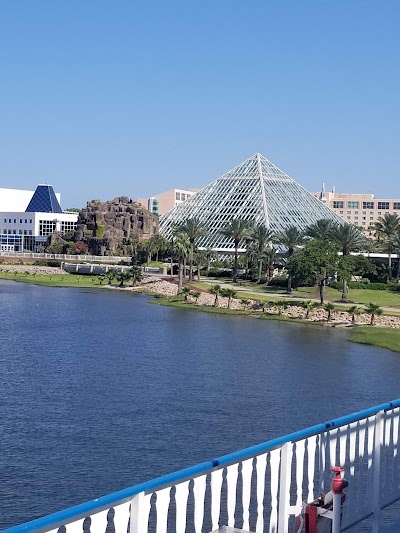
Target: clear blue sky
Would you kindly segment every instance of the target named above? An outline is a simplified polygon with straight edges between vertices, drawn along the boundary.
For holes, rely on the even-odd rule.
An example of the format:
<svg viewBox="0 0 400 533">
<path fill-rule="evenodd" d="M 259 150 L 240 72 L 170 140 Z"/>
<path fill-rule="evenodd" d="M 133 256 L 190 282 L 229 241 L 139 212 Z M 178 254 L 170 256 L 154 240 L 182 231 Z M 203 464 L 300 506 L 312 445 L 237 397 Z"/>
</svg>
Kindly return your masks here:
<svg viewBox="0 0 400 533">
<path fill-rule="evenodd" d="M 311 191 L 319 189 L 322 181 L 342 192 L 373 192 L 381 196 L 400 197 L 400 2 L 396 0 L 203 0 L 197 1 L 67 0 L 1 0 L 0 11 L 0 187 L 33 188 L 40 182 L 52 183 L 62 194 L 62 207 L 81 206 L 91 198 L 109 199 L 119 195 L 146 196 L 176 187 L 202 187 L 255 152 L 260 152 Z"/>
</svg>

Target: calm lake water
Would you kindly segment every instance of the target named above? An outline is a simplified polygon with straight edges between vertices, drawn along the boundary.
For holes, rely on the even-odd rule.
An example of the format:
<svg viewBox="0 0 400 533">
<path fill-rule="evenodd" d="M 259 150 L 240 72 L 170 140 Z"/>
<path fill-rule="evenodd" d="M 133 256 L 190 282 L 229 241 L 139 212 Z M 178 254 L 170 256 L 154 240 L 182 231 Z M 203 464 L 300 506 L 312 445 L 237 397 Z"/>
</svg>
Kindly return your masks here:
<svg viewBox="0 0 400 533">
<path fill-rule="evenodd" d="M 240 317 L 224 317 L 148 304 L 148 297 L 114 291 L 47 288 L 0 280 L 0 399 L 1 403 L 0 458 L 0 527 L 16 524 L 195 463 L 399 396 L 400 356 L 388 351 L 349 343 L 345 331 Z"/>
</svg>

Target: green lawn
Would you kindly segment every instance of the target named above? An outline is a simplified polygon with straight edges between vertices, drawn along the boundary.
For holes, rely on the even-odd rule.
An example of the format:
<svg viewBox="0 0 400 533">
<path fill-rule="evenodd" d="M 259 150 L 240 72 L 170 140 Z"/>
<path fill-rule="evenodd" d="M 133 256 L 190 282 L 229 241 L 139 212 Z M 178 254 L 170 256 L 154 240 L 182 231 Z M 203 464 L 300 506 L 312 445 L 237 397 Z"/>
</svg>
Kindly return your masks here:
<svg viewBox="0 0 400 533">
<path fill-rule="evenodd" d="M 387 290 L 352 289 L 350 289 L 348 293 L 348 300 L 355 303 L 363 304 L 374 303 L 384 307 L 396 307 L 400 308 L 400 292 L 394 292 Z M 319 293 L 317 287 L 299 287 L 293 294 L 307 298 L 319 298 Z M 326 299 L 330 301 L 340 301 L 341 297 L 341 291 L 328 287 L 326 289 Z"/>
<path fill-rule="evenodd" d="M 363 327 L 358 327 L 351 330 L 350 340 L 354 342 L 386 348 L 393 351 L 400 352 L 400 330 L 391 328 Z"/>
<path fill-rule="evenodd" d="M 58 274 L 50 275 L 38 274 L 34 276 L 33 274 L 17 273 L 19 274 L 9 273 L 7 274 L 0 270 L 0 279 L 6 279 L 14 281 L 29 283 L 46 286 L 63 287 L 99 288 L 105 286 L 106 282 L 105 281 L 101 287 L 99 276 L 89 276 L 66 274 Z"/>
</svg>

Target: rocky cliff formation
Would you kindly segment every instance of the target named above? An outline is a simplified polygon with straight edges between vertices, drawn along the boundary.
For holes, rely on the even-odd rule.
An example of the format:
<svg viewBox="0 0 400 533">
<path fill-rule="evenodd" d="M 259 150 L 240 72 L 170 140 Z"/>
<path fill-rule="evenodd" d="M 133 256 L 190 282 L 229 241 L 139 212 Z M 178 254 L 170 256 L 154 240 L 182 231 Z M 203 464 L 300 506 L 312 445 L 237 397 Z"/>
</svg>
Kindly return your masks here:
<svg viewBox="0 0 400 533">
<path fill-rule="evenodd" d="M 138 242 L 149 238 L 158 233 L 158 217 L 152 214 L 140 204 L 122 196 L 106 202 L 95 200 L 88 202 L 86 208 L 80 211 L 74 238 L 74 242 L 83 242 L 87 244 L 89 253 L 95 255 L 123 255 L 130 256 Z"/>
</svg>

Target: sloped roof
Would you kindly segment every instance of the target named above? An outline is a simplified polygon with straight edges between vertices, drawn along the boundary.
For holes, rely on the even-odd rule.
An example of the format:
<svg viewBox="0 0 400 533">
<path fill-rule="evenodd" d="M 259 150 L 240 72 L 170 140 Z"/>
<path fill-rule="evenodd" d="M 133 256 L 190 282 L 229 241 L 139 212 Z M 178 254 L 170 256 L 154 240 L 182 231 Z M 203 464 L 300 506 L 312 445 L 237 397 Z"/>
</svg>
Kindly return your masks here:
<svg viewBox="0 0 400 533">
<path fill-rule="evenodd" d="M 30 201 L 28 206 L 25 211 L 28 212 L 39 212 L 58 213 L 62 213 L 62 209 L 58 201 L 52 186 L 50 185 L 38 185 Z"/>
<path fill-rule="evenodd" d="M 343 220 L 298 183 L 260 154 L 257 153 L 208 185 L 184 202 L 160 217 L 160 233 L 167 238 L 171 238 L 173 227 L 189 218 L 198 218 L 208 228 L 208 235 L 198 239 L 197 245 L 202 248 L 211 248 L 222 251 L 234 250 L 234 242 L 218 232 L 234 218 L 247 220 L 253 224 L 264 224 L 276 234 L 292 224 L 302 230 L 321 219 L 330 219 L 339 224 L 344 224 Z"/>
</svg>

